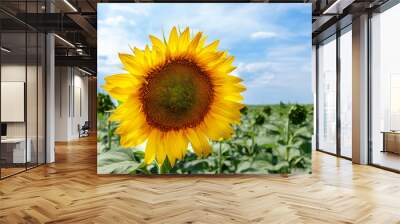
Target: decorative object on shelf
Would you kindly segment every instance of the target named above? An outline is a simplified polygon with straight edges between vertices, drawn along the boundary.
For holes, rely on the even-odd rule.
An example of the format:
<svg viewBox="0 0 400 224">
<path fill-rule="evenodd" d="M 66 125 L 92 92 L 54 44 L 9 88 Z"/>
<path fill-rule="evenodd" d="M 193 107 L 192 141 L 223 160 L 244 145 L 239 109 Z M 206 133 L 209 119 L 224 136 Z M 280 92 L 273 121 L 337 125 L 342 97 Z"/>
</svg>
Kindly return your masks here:
<svg viewBox="0 0 400 224">
<path fill-rule="evenodd" d="M 382 152 L 389 152 L 393 153 L 400 154 L 400 132 L 396 130 L 391 130 L 387 132 L 382 132 L 383 136 L 383 148 Z"/>
</svg>

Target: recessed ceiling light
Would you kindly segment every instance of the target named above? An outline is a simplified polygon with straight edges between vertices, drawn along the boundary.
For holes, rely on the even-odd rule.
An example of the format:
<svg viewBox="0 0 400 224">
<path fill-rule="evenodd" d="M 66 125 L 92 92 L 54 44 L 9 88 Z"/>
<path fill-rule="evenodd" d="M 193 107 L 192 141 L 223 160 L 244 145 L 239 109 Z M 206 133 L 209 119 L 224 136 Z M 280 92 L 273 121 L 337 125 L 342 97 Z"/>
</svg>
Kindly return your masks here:
<svg viewBox="0 0 400 224">
<path fill-rule="evenodd" d="M 3 51 L 7 53 L 10 53 L 12 51 L 4 47 L 1 47 L 1 49 L 0 47 L 1 51 Z"/>
<path fill-rule="evenodd" d="M 89 72 L 78 67 L 78 71 L 79 70 L 84 73 L 90 76 L 92 76 L 92 73 Z"/>
<path fill-rule="evenodd" d="M 65 43 L 73 48 L 75 48 L 75 45 L 74 45 L 70 42 L 60 36 L 56 34 L 53 35 Z"/>
<path fill-rule="evenodd" d="M 73 11 L 78 12 L 78 11 L 68 0 L 64 0 L 65 4 L 67 4 Z"/>
</svg>

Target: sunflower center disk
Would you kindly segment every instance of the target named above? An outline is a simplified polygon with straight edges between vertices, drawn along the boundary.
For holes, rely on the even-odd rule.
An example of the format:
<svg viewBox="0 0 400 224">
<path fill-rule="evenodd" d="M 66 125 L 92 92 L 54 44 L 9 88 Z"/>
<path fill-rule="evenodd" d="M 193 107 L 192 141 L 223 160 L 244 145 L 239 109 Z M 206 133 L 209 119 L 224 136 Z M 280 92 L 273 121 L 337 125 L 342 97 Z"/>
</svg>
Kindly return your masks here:
<svg viewBox="0 0 400 224">
<path fill-rule="evenodd" d="M 141 99 L 143 103 L 147 121 L 153 126 L 157 127 L 162 130 L 176 130 L 187 127 L 193 127 L 199 124 L 203 119 L 209 109 L 213 94 L 213 89 L 208 76 L 201 71 L 197 66 L 191 63 L 179 61 L 170 63 L 157 71 L 153 72 L 147 79 L 147 84 L 141 90 Z"/>
</svg>

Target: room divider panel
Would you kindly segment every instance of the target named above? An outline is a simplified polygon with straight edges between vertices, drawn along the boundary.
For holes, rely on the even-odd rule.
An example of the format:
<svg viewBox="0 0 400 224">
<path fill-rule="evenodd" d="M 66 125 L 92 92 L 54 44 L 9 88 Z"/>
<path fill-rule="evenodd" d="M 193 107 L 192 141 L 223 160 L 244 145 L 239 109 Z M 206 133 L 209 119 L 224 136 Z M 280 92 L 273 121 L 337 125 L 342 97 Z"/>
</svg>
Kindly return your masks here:
<svg viewBox="0 0 400 224">
<path fill-rule="evenodd" d="M 37 166 L 45 162 L 45 71 L 45 34 L 23 22 L 22 17 L 28 13 L 38 13 L 43 12 L 44 1 L 2 1 L 0 4 L 0 45 L 1 49 L 0 64 L 0 82 L 1 102 L 0 109 L 1 133 L 0 156 L 0 179 L 4 178 Z M 9 10 L 13 10 L 12 14 Z"/>
</svg>

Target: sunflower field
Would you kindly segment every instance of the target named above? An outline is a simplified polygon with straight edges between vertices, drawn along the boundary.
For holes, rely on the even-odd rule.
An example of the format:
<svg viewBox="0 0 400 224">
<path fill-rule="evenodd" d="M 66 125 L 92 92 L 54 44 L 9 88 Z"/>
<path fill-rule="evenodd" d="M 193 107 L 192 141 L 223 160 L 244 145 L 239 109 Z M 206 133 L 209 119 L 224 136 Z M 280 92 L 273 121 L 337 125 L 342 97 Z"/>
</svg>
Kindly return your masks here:
<svg viewBox="0 0 400 224">
<path fill-rule="evenodd" d="M 202 158 L 198 157 L 191 148 L 182 160 L 177 160 L 176 164 L 172 167 L 167 158 L 161 166 L 154 162 L 148 165 L 144 161 L 144 145 L 133 148 L 121 148 L 119 136 L 114 132 L 119 125 L 114 122 L 109 122 L 108 118 L 116 106 L 107 94 L 99 93 L 98 98 L 97 112 L 98 116 L 97 124 L 98 130 L 97 138 L 98 146 L 98 174 L 105 174 L 253 174 L 280 173 L 287 174 L 311 172 L 311 138 L 313 131 L 313 105 L 288 104 L 282 103 L 275 105 L 248 105 L 241 110 L 241 121 L 239 125 L 234 125 L 234 133 L 231 139 L 211 143 L 212 151 L 209 156 Z"/>
</svg>

